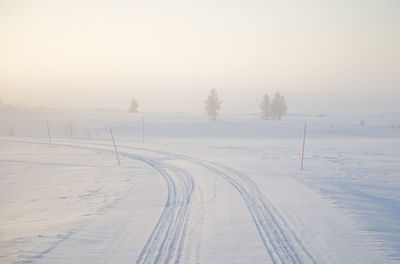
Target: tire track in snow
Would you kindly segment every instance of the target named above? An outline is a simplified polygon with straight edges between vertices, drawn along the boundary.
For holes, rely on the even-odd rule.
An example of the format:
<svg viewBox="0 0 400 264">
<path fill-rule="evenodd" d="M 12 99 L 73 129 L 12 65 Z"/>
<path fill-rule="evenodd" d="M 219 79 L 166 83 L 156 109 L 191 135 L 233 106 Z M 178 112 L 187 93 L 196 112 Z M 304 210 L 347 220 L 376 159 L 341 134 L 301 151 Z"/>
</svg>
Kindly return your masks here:
<svg viewBox="0 0 400 264">
<path fill-rule="evenodd" d="M 213 163 L 211 165 L 207 163 L 199 161 L 193 161 L 227 180 L 240 194 L 244 200 L 247 206 L 265 247 L 273 263 L 318 263 L 305 247 L 302 242 L 288 225 L 286 221 L 269 202 L 259 189 L 255 182 L 240 172 L 224 166 Z"/>
<path fill-rule="evenodd" d="M 157 223 L 140 254 L 136 262 L 137 264 L 144 263 L 179 263 L 183 250 L 189 222 L 191 198 L 194 187 L 193 177 L 186 171 L 177 167 L 170 165 L 153 158 L 125 152 L 119 152 L 121 156 L 131 159 L 139 160 L 147 164 L 158 172 L 164 179 L 167 185 L 168 191 L 168 196 L 167 201 L 160 217 Z M 73 142 L 66 143 L 52 145 L 57 146 L 75 148 L 80 148 L 105 152 L 110 153 L 114 152 L 108 149 L 92 147 L 95 145 L 104 147 L 109 145 L 103 144 Z M 38 144 L 48 144 L 39 141 L 17 140 L 12 140 L 11 142 Z"/>
<path fill-rule="evenodd" d="M 155 169 L 164 179 L 168 188 L 168 198 L 164 209 L 157 223 L 140 254 L 136 262 L 137 264 L 144 263 L 179 263 L 183 248 L 184 248 L 185 237 L 187 233 L 190 210 L 191 197 L 194 187 L 194 183 L 190 174 L 183 170 L 174 166 L 150 158 L 122 152 L 121 156 L 142 161 Z"/>
<path fill-rule="evenodd" d="M 165 155 L 194 163 L 205 168 L 228 181 L 240 194 L 244 200 L 263 243 L 273 263 L 318 263 L 315 259 L 303 244 L 301 240 L 291 228 L 284 218 L 266 198 L 258 187 L 257 184 L 244 174 L 238 171 L 220 164 L 200 160 L 184 155 L 180 155 L 172 153 L 141 148 L 126 147 L 126 148 L 137 149 Z"/>
</svg>

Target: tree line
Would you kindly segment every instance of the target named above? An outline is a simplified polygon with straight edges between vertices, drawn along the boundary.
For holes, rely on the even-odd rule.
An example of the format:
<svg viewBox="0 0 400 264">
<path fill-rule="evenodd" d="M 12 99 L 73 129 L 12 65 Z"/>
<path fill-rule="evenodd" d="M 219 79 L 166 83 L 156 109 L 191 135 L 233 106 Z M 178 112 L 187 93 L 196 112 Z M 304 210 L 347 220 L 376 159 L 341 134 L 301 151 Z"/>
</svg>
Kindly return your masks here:
<svg viewBox="0 0 400 264">
<path fill-rule="evenodd" d="M 271 100 L 268 94 L 265 94 L 260 105 L 261 111 L 261 119 L 266 120 L 281 120 L 282 116 L 286 114 L 288 108 L 284 97 L 278 92 L 276 92 L 273 99 Z M 205 113 L 211 121 L 214 121 L 217 119 L 218 112 L 221 107 L 222 102 L 219 98 L 216 89 L 211 89 L 206 100 L 204 101 L 205 107 L 204 105 Z M 138 112 L 138 104 L 136 99 L 132 99 L 131 104 L 128 111 L 134 113 Z"/>
</svg>

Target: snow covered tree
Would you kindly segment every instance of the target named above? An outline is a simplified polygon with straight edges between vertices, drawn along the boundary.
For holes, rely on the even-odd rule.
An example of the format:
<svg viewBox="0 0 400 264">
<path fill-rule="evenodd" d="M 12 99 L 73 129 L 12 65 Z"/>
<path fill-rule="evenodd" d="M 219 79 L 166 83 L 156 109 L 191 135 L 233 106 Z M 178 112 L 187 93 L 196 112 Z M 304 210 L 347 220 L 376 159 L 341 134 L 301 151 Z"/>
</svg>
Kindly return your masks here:
<svg viewBox="0 0 400 264">
<path fill-rule="evenodd" d="M 282 96 L 277 92 L 272 103 L 272 118 L 274 119 L 281 120 L 281 117 L 285 114 L 286 114 L 288 108 L 287 107 L 286 102 L 284 96 Z"/>
<path fill-rule="evenodd" d="M 129 112 L 133 113 L 137 113 L 138 111 L 138 104 L 135 98 L 134 97 L 131 101 L 131 106 L 130 104 Z"/>
<path fill-rule="evenodd" d="M 205 105 L 205 112 L 210 119 L 211 120 L 215 121 L 218 114 L 218 111 L 220 108 L 222 101 L 219 100 L 217 93 L 215 89 L 211 89 L 213 90 L 210 90 L 207 100 L 204 101 Z"/>
<path fill-rule="evenodd" d="M 261 110 L 261 118 L 265 120 L 267 120 L 271 118 L 272 116 L 272 108 L 271 101 L 267 93 L 266 95 L 264 95 L 262 103 L 260 104 Z"/>
</svg>

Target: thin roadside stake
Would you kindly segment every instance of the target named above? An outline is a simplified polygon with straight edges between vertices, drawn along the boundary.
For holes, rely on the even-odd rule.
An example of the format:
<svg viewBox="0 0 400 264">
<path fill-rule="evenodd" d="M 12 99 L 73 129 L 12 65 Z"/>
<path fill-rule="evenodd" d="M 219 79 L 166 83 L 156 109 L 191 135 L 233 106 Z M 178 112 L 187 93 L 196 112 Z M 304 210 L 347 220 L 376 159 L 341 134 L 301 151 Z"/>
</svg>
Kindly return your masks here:
<svg viewBox="0 0 400 264">
<path fill-rule="evenodd" d="M 110 131 L 113 142 L 116 155 L 117 157 L 119 167 L 120 166 L 120 162 L 118 153 L 115 142 L 112 131 L 111 127 L 110 130 Z"/>
<path fill-rule="evenodd" d="M 50 128 L 49 130 L 49 125 L 48 121 L 46 121 L 47 127 L 48 132 L 49 144 L 52 145 L 51 139 Z"/>
<path fill-rule="evenodd" d="M 304 129 L 303 142 L 302 153 L 301 166 L 301 170 L 303 170 L 304 153 L 305 145 L 306 130 L 307 124 L 305 124 Z"/>
<path fill-rule="evenodd" d="M 144 115 L 142 118 L 142 142 L 144 142 Z"/>
</svg>

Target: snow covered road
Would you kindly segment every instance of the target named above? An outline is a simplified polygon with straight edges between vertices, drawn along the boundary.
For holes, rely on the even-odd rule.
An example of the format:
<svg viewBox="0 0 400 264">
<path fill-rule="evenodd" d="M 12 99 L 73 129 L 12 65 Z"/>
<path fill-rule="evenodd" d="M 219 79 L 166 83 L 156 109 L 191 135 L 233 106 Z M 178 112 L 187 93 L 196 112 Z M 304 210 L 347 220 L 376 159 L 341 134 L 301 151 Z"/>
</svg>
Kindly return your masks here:
<svg viewBox="0 0 400 264">
<path fill-rule="evenodd" d="M 188 230 L 195 231 L 202 223 L 201 217 L 206 212 L 202 202 L 198 201 L 195 206 L 192 206 L 192 196 L 196 182 L 189 171 L 171 164 L 171 162 L 190 162 L 216 176 L 224 179 L 238 191 L 246 204 L 264 247 L 269 256 L 272 263 L 317 263 L 310 253 L 309 253 L 295 233 L 287 224 L 284 219 L 266 199 L 253 181 L 240 172 L 225 166 L 195 159 L 191 157 L 158 151 L 117 146 L 124 151 L 119 152 L 122 157 L 144 162 L 160 174 L 163 178 L 167 186 L 168 194 L 165 206 L 155 226 L 137 259 L 136 263 L 180 263 L 183 254 L 186 260 L 199 262 L 200 260 L 189 254 L 196 249 L 189 249 L 184 245 L 189 235 L 192 245 L 199 247 L 201 241 Z M 74 230 L 72 237 L 69 234 L 52 247 L 36 257 L 40 263 L 53 263 L 60 259 L 65 260 L 64 254 L 71 251 L 62 245 L 68 245 L 67 240 L 72 239 L 80 233 Z M 105 152 L 110 152 L 110 146 L 78 143 L 63 143 L 54 145 L 58 147 L 81 149 Z M 155 153 L 157 157 L 145 156 L 136 154 L 135 150 L 144 151 L 148 153 Z M 30 144 L 47 144 L 34 141 L 19 141 L 19 143 Z M 196 228 L 189 225 L 196 222 Z M 205 194 L 207 190 L 198 190 Z M 114 259 L 108 255 L 106 259 Z M 199 214 L 200 210 L 205 212 Z M 125 234 L 125 230 L 120 230 Z"/>
<path fill-rule="evenodd" d="M 223 263 L 243 263 L 247 261 L 254 263 L 374 263 L 382 257 L 371 251 L 360 257 L 357 248 L 368 247 L 368 243 L 362 243 L 362 237 L 352 230 L 352 242 L 345 241 L 355 253 L 336 252 L 340 247 L 342 231 L 338 230 L 328 236 L 314 233 L 311 226 L 303 221 L 294 221 L 292 215 L 276 204 L 249 176 L 235 168 L 218 162 L 158 149 L 134 146 L 118 145 L 122 167 L 111 169 L 108 177 L 129 176 L 129 180 L 111 190 L 103 191 L 104 185 L 88 193 L 79 195 L 82 202 L 102 194 L 109 197 L 112 192 L 115 197 L 104 202 L 94 201 L 90 213 L 86 212 L 85 217 L 72 217 L 65 225 L 57 226 L 57 234 L 50 236 L 50 229 L 33 227 L 30 232 L 40 232 L 38 235 L 24 238 L 25 233 L 17 237 L 11 235 L 6 239 L 2 239 L 2 258 L 5 263 L 33 262 L 38 263 Z M 47 154 L 35 155 L 41 159 L 55 152 L 60 153 L 65 152 L 69 157 L 68 162 L 55 160 L 45 163 L 46 166 L 56 165 L 58 171 L 63 167 L 73 166 L 75 158 L 79 159 L 91 157 L 93 163 L 102 162 L 105 158 L 113 160 L 113 149 L 111 145 L 93 141 L 61 141 L 49 147 L 45 141 L 34 139 L 16 139 L 12 140 L 2 138 L 2 144 L 20 155 L 19 149 L 33 148 Z M 18 166 L 9 154 L 9 160 L 2 159 L 1 163 L 9 166 L 11 171 Z M 25 223 L 12 227 L 10 221 L 3 220 L 2 234 L 9 228 L 17 229 Z M 318 243 L 322 240 L 331 239 L 332 247 L 322 250 Z M 42 189 L 51 193 L 52 186 L 42 182 Z M 52 214 L 47 216 L 50 223 L 59 217 Z M 74 209 L 80 201 L 72 202 L 67 205 Z M 68 196 L 61 195 L 59 201 L 69 200 Z M 4 194 L 2 203 L 5 204 L 8 197 Z M 38 196 L 38 191 L 26 196 Z M 327 221 L 327 218 L 321 215 L 321 222 Z M 33 215 L 39 223 L 40 215 Z M 24 249 L 22 245 L 29 245 L 28 250 Z M 87 183 L 85 187 L 89 188 L 92 183 Z M 297 220 L 303 216 L 296 215 Z M 334 221 L 332 230 L 336 229 Z"/>
<path fill-rule="evenodd" d="M 165 154 L 174 158 L 192 162 L 207 169 L 216 175 L 225 179 L 239 192 L 245 202 L 267 252 L 273 263 L 316 263 L 316 261 L 308 251 L 297 236 L 294 231 L 290 229 L 285 220 L 269 202 L 261 192 L 256 184 L 252 180 L 242 173 L 231 168 L 214 163 L 198 160 L 190 157 L 157 151 L 156 154 Z M 160 169 L 152 163 L 145 161 L 164 175 L 166 171 L 160 171 Z M 170 222 L 178 222 L 174 219 L 171 219 Z M 168 201 L 166 207 L 168 209 Z M 138 157 L 133 157 L 139 159 Z"/>
</svg>

